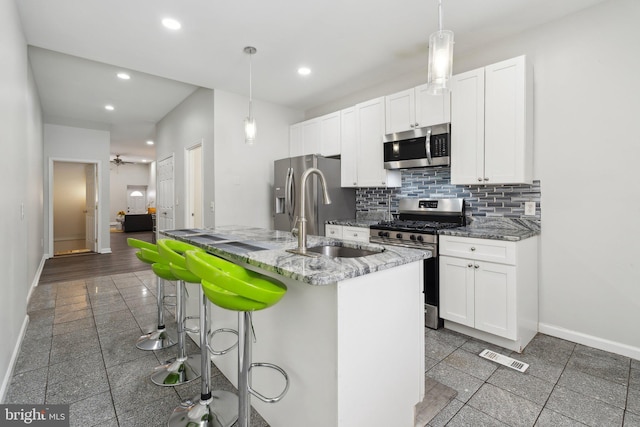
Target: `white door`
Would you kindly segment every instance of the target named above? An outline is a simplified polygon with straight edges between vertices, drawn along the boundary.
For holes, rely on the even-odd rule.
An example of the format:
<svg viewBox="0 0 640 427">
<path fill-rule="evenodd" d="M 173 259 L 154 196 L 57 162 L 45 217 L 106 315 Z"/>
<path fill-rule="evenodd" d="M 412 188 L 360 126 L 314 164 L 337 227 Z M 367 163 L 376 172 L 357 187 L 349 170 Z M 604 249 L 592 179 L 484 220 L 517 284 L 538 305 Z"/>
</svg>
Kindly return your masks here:
<svg viewBox="0 0 640 427">
<path fill-rule="evenodd" d="M 127 186 L 127 214 L 146 214 L 146 186 Z"/>
<path fill-rule="evenodd" d="M 157 231 L 174 229 L 174 158 L 173 155 L 160 161 L 157 167 L 157 218 Z"/>
<path fill-rule="evenodd" d="M 202 145 L 198 144 L 188 149 L 186 157 L 187 163 L 187 193 L 188 197 L 186 205 L 187 206 L 186 219 L 186 226 L 190 228 L 202 228 L 204 223 L 203 218 L 203 193 L 202 164 Z"/>
<path fill-rule="evenodd" d="M 97 179 L 97 164 L 85 164 L 86 188 L 85 213 L 85 247 L 93 252 L 97 252 L 97 215 L 98 202 Z"/>
</svg>

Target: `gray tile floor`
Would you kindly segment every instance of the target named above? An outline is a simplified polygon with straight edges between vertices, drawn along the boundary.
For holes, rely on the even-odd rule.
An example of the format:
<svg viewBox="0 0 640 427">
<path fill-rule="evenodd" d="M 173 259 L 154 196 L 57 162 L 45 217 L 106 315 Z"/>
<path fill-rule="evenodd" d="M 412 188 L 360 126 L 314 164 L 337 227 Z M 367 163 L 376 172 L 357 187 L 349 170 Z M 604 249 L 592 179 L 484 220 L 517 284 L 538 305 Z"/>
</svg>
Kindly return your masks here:
<svg viewBox="0 0 640 427">
<path fill-rule="evenodd" d="M 455 389 L 459 395 L 430 422 L 429 427 L 452 426 L 626 426 L 640 426 L 640 362 L 624 357 L 542 334 L 538 334 L 521 354 L 516 353 L 445 329 L 436 331 L 427 330 L 425 346 L 427 376 Z M 530 364 L 528 370 L 524 374 L 476 356 L 486 348 Z"/>
<path fill-rule="evenodd" d="M 198 380 L 184 386 L 163 388 L 150 383 L 149 374 L 152 368 L 175 355 L 175 347 L 157 352 L 147 352 L 136 349 L 134 343 L 140 334 L 156 323 L 155 279 L 151 272 L 144 271 L 49 285 L 40 285 L 35 290 L 28 307 L 30 321 L 5 403 L 70 403 L 71 426 L 164 426 L 171 410 L 183 399 L 197 395 L 201 386 Z M 627 358 L 540 334 L 519 354 L 446 330 L 426 330 L 425 345 L 427 376 L 456 390 L 458 395 L 445 409 L 429 422 L 428 426 L 640 426 L 640 362 Z M 478 353 L 486 347 L 530 364 L 528 371 L 523 374 L 478 357 Z M 212 388 L 236 391 L 219 371 L 212 367 Z M 251 425 L 265 427 L 266 423 L 254 412 Z M 188 339 L 188 353 L 198 353 L 198 347 Z M 167 327 L 174 328 L 173 315 L 167 310 Z"/>
<path fill-rule="evenodd" d="M 150 272 L 144 271 L 49 285 L 39 285 L 32 296 L 28 308 L 30 320 L 15 368 L 13 377 L 4 403 L 52 404 L 61 403 L 70 404 L 70 426 L 137 426 L 144 427 L 165 426 L 171 411 L 184 399 L 200 395 L 200 380 L 176 387 L 159 387 L 149 380 L 151 369 L 176 355 L 176 347 L 153 352 L 139 350 L 134 346 L 137 338 L 156 324 L 155 276 Z M 236 392 L 235 387 L 212 365 L 212 388 Z M 268 426 L 254 410 L 252 417 L 252 427 Z M 175 331 L 174 315 L 167 309 L 165 319 L 167 327 Z M 201 350 L 188 338 L 187 353 L 192 354 Z M 175 287 L 167 283 L 166 294 L 175 294 Z"/>
</svg>

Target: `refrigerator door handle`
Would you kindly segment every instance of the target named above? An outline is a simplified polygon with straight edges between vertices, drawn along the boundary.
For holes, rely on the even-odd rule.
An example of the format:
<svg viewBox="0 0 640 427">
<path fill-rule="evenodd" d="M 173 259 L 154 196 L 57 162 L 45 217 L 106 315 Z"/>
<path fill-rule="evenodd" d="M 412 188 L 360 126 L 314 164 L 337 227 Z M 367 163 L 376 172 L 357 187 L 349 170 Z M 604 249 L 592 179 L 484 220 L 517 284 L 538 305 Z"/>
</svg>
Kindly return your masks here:
<svg viewBox="0 0 640 427">
<path fill-rule="evenodd" d="M 294 212 L 293 212 L 295 204 L 294 203 L 294 196 L 293 185 L 294 187 L 293 178 L 293 169 L 288 167 L 285 188 L 286 186 L 285 192 L 287 211 L 290 223 L 293 219 L 293 216 Z"/>
</svg>

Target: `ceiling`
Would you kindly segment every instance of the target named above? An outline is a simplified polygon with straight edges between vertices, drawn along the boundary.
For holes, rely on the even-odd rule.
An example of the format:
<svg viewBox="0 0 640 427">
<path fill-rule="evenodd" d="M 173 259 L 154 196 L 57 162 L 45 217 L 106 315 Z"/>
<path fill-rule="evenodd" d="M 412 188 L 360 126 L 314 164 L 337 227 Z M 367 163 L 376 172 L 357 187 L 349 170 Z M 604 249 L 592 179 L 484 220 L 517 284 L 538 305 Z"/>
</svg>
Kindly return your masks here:
<svg viewBox="0 0 640 427">
<path fill-rule="evenodd" d="M 308 0 L 240 0 L 223 2 L 208 0 L 82 0 L 16 0 L 20 12 L 35 79 L 41 99 L 46 122 L 105 129 L 112 132 L 112 154 L 120 153 L 125 160 L 138 161 L 145 157 L 154 159 L 153 148 L 144 142 L 153 138 L 154 125 L 199 86 L 248 95 L 248 56 L 242 51 L 245 46 L 255 46 L 258 50 L 253 59 L 253 98 L 302 110 L 317 106 L 416 70 L 426 69 L 429 34 L 438 29 L 437 0 L 325 0 L 321 2 Z M 457 55 L 498 39 L 510 36 L 593 5 L 605 0 L 444 0 L 444 28 L 455 32 Z M 167 16 L 182 22 L 182 29 L 175 31 L 167 30 L 160 23 Z M 132 79 L 120 82 L 114 75 L 120 71 L 129 71 Z M 312 69 L 310 76 L 300 77 L 295 70 L 303 65 Z M 107 103 L 114 105 L 115 111 L 103 110 Z"/>
</svg>

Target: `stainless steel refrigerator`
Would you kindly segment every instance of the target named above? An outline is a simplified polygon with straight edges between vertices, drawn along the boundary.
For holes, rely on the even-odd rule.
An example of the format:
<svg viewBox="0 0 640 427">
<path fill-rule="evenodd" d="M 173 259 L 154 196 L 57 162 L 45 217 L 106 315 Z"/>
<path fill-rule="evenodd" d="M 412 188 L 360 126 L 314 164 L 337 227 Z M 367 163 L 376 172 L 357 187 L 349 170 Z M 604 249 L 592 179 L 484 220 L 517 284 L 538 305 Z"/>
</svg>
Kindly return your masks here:
<svg viewBox="0 0 640 427">
<path fill-rule="evenodd" d="M 277 160 L 274 165 L 275 213 L 274 225 L 276 230 L 291 231 L 300 215 L 300 195 L 301 177 L 306 169 L 314 167 L 322 171 L 326 179 L 329 193 L 332 203 L 328 205 L 322 203 L 322 190 L 315 173 L 309 177 L 305 188 L 307 231 L 308 235 L 325 235 L 325 221 L 333 219 L 346 219 L 355 218 L 355 189 L 340 187 L 341 179 L 340 160 L 316 155 L 302 156 Z"/>
</svg>

